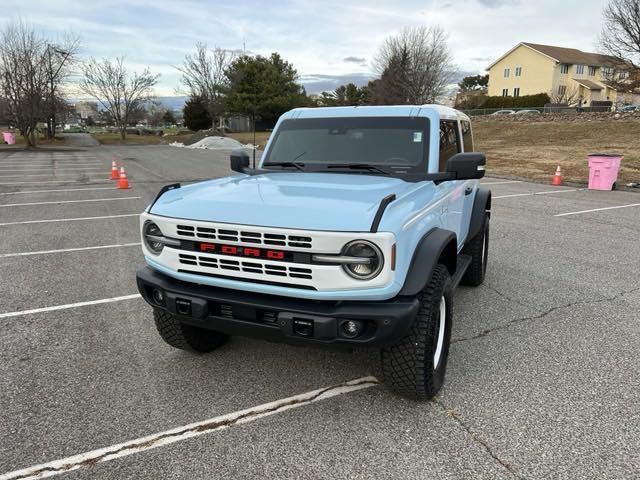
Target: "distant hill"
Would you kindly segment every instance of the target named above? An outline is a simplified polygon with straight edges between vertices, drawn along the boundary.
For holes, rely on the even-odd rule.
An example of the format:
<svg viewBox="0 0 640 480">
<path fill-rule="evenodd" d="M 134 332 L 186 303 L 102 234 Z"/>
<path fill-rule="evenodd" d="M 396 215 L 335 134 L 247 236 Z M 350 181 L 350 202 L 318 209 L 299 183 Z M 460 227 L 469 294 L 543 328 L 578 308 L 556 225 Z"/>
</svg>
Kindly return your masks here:
<svg viewBox="0 0 640 480">
<path fill-rule="evenodd" d="M 155 99 L 167 108 L 173 110 L 182 110 L 188 98 L 187 96 L 160 96 Z"/>
</svg>

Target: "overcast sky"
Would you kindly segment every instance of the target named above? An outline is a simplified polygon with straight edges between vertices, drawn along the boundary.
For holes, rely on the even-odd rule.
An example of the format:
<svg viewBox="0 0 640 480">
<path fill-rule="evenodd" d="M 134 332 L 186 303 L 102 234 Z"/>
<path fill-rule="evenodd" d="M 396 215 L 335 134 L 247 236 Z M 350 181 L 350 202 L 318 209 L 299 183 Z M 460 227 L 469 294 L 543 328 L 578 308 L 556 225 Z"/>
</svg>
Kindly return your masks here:
<svg viewBox="0 0 640 480">
<path fill-rule="evenodd" d="M 114 57 L 124 55 L 131 66 L 140 70 L 147 65 L 162 76 L 156 92 L 160 95 L 175 95 L 180 76 L 174 68 L 198 41 L 230 50 L 242 49 L 244 43 L 247 51 L 265 55 L 275 51 L 294 64 L 308 92 L 313 93 L 351 81 L 362 84 L 371 76 L 371 63 L 377 48 L 385 37 L 396 33 L 406 26 L 439 24 L 449 32 L 451 49 L 459 71 L 480 73 L 495 59 L 521 41 L 550 44 L 594 51 L 601 25 L 601 12 L 606 0 L 401 0 L 385 1 L 365 0 L 213 1 L 153 0 L 83 0 L 1 0 L 0 25 L 19 17 L 53 39 L 69 28 L 82 37 L 82 56 Z"/>
</svg>

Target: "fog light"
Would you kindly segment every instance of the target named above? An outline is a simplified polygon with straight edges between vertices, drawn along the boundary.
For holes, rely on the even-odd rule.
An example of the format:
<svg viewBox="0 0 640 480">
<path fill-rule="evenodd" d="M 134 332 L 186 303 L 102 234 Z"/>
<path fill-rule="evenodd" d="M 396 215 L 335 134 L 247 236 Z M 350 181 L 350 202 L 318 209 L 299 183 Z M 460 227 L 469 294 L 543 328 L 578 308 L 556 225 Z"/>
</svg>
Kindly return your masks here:
<svg viewBox="0 0 640 480">
<path fill-rule="evenodd" d="M 340 328 L 341 333 L 343 337 L 350 339 L 356 338 L 361 335 L 364 326 L 362 322 L 354 320 L 348 320 L 341 323 Z"/>
<path fill-rule="evenodd" d="M 152 296 L 155 302 L 160 305 L 164 305 L 165 299 L 164 293 L 161 290 L 155 289 L 152 292 Z"/>
</svg>

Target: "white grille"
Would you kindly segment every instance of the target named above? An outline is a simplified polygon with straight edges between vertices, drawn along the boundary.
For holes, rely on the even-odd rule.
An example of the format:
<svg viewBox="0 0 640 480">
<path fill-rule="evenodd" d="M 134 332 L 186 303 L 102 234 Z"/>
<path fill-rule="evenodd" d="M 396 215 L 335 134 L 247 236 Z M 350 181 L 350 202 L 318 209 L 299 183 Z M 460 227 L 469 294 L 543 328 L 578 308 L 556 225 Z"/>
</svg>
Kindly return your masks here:
<svg viewBox="0 0 640 480">
<path fill-rule="evenodd" d="M 290 235 L 282 234 L 269 233 L 258 231 L 252 231 L 218 228 L 212 228 L 182 224 L 176 225 L 176 232 L 178 236 L 190 238 L 199 238 L 209 240 L 216 240 L 228 242 L 247 243 L 265 246 L 275 246 L 299 248 L 312 248 L 312 238 L 307 236 Z"/>
<path fill-rule="evenodd" d="M 250 273 L 275 277 L 285 277 L 296 278 L 312 280 L 312 270 L 309 268 L 296 267 L 283 264 L 259 263 L 255 261 L 238 260 L 231 258 L 226 258 L 180 253 L 178 255 L 180 265 L 193 266 L 229 271 Z"/>
</svg>

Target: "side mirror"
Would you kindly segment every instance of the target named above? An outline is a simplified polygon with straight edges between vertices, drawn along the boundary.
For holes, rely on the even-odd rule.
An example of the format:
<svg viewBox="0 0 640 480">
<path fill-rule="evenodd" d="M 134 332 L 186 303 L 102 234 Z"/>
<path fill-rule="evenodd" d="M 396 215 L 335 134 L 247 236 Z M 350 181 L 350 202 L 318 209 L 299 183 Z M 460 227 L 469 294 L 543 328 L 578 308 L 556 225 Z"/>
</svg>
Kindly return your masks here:
<svg viewBox="0 0 640 480">
<path fill-rule="evenodd" d="M 249 155 L 246 151 L 241 149 L 237 149 L 232 151 L 230 157 L 230 166 L 231 170 L 241 173 L 245 173 L 245 169 L 249 167 L 250 161 Z"/>
<path fill-rule="evenodd" d="M 456 180 L 460 180 L 479 179 L 484 177 L 485 173 L 486 158 L 485 154 L 472 152 L 474 153 L 459 153 L 448 159 L 446 166 L 446 172 L 452 174 Z"/>
</svg>

